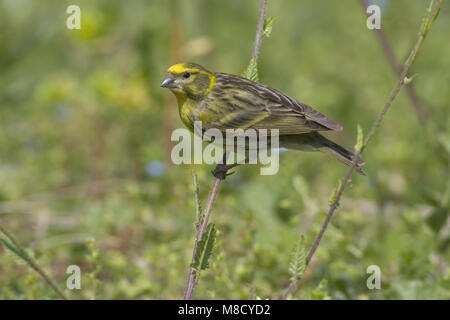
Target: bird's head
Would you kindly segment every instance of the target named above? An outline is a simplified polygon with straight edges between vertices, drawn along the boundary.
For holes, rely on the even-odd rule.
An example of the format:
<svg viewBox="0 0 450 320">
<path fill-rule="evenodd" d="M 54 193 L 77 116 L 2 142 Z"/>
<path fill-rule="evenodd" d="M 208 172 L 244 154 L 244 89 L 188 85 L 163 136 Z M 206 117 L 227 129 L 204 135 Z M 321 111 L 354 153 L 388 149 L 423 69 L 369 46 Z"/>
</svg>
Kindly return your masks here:
<svg viewBox="0 0 450 320">
<path fill-rule="evenodd" d="M 170 89 L 175 95 L 185 97 L 196 100 L 200 100 L 208 95 L 215 83 L 215 75 L 198 64 L 192 63 L 179 63 L 171 66 L 168 70 L 160 86 Z"/>
</svg>

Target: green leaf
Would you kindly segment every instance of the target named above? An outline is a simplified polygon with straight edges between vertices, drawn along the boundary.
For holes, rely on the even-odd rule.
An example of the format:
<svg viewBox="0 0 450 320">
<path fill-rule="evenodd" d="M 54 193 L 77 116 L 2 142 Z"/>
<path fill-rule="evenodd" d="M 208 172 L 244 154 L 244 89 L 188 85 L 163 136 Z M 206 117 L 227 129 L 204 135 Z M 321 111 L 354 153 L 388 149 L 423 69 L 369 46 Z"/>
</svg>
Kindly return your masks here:
<svg viewBox="0 0 450 320">
<path fill-rule="evenodd" d="M 257 66 L 257 60 L 256 58 L 252 58 L 247 68 L 241 75 L 246 78 L 254 81 L 258 81 L 259 80 Z"/>
<path fill-rule="evenodd" d="M 417 73 L 412 76 L 410 77 L 405 76 L 404 80 L 403 78 L 403 83 L 407 85 L 407 84 L 411 83 L 413 79 L 417 76 Z"/>
<path fill-rule="evenodd" d="M 270 35 L 272 31 L 273 20 L 275 19 L 275 16 L 274 16 L 267 18 L 264 20 L 263 31 L 263 36 L 266 37 L 270 37 Z"/>
<path fill-rule="evenodd" d="M 214 224 L 209 223 L 206 228 L 202 235 L 201 239 L 198 243 L 194 259 L 194 261 L 191 265 L 191 267 L 197 270 L 203 270 L 209 267 L 208 261 L 213 249 L 214 244 L 216 235 L 216 230 Z"/>
<path fill-rule="evenodd" d="M 291 258 L 288 271 L 291 276 L 291 281 L 297 281 L 301 279 L 305 270 L 306 266 L 306 255 L 304 243 L 304 237 L 302 234 L 297 240 L 294 246 L 293 250 L 291 254 Z"/>
<path fill-rule="evenodd" d="M 339 180 L 338 184 L 333 191 L 330 197 L 329 202 L 329 206 L 331 207 L 336 197 L 337 193 L 341 186 L 342 182 L 343 181 Z"/>
<path fill-rule="evenodd" d="M 357 130 L 357 142 L 355 146 L 355 150 L 360 151 L 362 150 L 364 144 L 363 139 L 363 132 L 361 127 L 358 123 Z"/>
</svg>

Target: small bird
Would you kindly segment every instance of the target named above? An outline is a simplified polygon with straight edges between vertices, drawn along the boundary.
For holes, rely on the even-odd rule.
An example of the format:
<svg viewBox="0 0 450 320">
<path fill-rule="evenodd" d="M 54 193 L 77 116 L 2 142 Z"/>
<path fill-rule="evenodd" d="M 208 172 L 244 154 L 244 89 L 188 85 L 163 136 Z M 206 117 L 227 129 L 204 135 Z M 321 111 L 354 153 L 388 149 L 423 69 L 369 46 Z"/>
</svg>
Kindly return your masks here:
<svg viewBox="0 0 450 320">
<path fill-rule="evenodd" d="M 227 129 L 279 129 L 279 145 L 284 148 L 308 151 L 319 151 L 330 154 L 346 165 L 350 165 L 354 154 L 320 134 L 319 131 L 342 131 L 342 126 L 313 108 L 274 89 L 262 84 L 239 76 L 223 73 L 214 73 L 197 64 L 185 62 L 172 65 L 168 70 L 160 86 L 170 89 L 176 97 L 178 105 L 180 118 L 187 128 L 194 132 L 194 121 L 201 121 L 203 129 L 217 128 L 224 134 Z M 366 175 L 361 168 L 363 161 L 359 160 L 354 169 L 361 175 Z"/>
</svg>

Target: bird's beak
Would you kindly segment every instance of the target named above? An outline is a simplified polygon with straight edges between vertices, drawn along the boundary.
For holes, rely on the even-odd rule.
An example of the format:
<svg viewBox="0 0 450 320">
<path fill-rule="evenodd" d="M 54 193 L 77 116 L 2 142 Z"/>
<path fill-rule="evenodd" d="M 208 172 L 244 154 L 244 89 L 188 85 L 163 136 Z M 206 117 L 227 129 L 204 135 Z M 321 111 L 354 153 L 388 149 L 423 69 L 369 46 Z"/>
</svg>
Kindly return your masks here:
<svg viewBox="0 0 450 320">
<path fill-rule="evenodd" d="M 170 88 L 174 88 L 175 86 L 174 79 L 168 74 L 163 80 L 160 85 L 160 87 Z"/>
</svg>

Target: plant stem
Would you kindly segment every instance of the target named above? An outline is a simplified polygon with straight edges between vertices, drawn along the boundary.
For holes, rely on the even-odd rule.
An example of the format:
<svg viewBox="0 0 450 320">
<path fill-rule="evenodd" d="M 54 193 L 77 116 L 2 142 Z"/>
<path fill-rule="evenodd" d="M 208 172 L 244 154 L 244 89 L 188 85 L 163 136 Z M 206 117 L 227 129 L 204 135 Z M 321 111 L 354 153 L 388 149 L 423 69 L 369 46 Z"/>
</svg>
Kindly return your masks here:
<svg viewBox="0 0 450 320">
<path fill-rule="evenodd" d="M 222 179 L 215 177 L 212 187 L 209 194 L 207 203 L 202 217 L 201 222 L 197 229 L 194 246 L 191 262 L 195 261 L 194 260 L 198 244 L 200 240 L 207 225 L 213 204 L 215 198 L 217 194 L 220 183 Z M 260 5 L 258 21 L 256 33 L 255 40 L 252 52 L 252 59 L 256 61 L 258 56 L 263 36 L 263 30 L 264 19 L 266 0 L 261 0 Z M 198 275 L 192 266 L 189 268 L 189 272 L 188 279 L 186 289 L 184 295 L 185 300 L 191 300 L 193 290 L 198 281 Z M 226 151 L 224 154 L 224 159 L 226 159 Z"/>
<path fill-rule="evenodd" d="M 261 42 L 262 42 L 263 34 L 262 29 L 263 29 L 265 10 L 266 0 L 261 0 L 260 5 L 258 21 L 255 38 L 254 44 L 252 52 L 252 59 L 256 60 L 259 54 Z"/>
<path fill-rule="evenodd" d="M 351 164 L 341 184 L 329 210 L 315 239 L 308 253 L 306 260 L 306 265 L 308 265 L 312 258 L 334 213 L 338 206 L 341 197 L 358 160 L 359 160 L 361 154 L 367 146 L 384 117 L 400 90 L 405 85 L 405 78 L 418 52 L 421 47 L 426 36 L 430 28 L 437 17 L 442 1 L 443 0 L 438 0 L 432 14 L 427 10 L 417 41 L 404 64 L 402 71 L 398 80 L 387 101 L 378 115 L 364 141 L 364 143 L 361 149 L 356 151 Z M 432 0 L 429 8 L 432 8 L 433 0 Z"/>
<path fill-rule="evenodd" d="M 375 34 L 384 54 L 386 57 L 394 74 L 398 76 L 402 70 L 396 59 L 395 55 L 386 35 L 382 29 L 374 29 Z M 420 123 L 423 124 L 427 121 L 427 116 L 422 104 L 415 91 L 412 85 L 410 85 L 405 88 L 408 99 Z M 360 0 L 361 5 L 366 9 L 369 5 L 367 0 Z"/>
<path fill-rule="evenodd" d="M 209 219 L 213 203 L 217 193 L 219 185 L 221 180 L 216 177 L 214 181 L 209 195 L 205 209 L 205 212 L 201 220 L 201 222 L 197 229 L 193 253 L 191 263 L 193 263 L 198 243 L 202 236 Z M 190 267 L 189 275 L 186 290 L 184 295 L 184 299 L 187 300 L 191 299 L 192 293 L 194 287 L 198 281 L 198 278 L 193 267 Z"/>
<path fill-rule="evenodd" d="M 46 273 L 36 262 L 25 250 L 10 232 L 0 222 L 0 231 L 10 240 L 27 264 L 39 274 L 50 288 L 52 288 L 59 297 L 64 300 L 68 300 L 64 293 L 58 288 L 56 284 Z"/>
<path fill-rule="evenodd" d="M 405 79 L 410 68 L 428 32 L 438 15 L 442 1 L 443 0 L 438 0 L 431 15 L 431 9 L 433 8 L 434 0 L 431 0 L 422 23 L 418 38 L 414 46 L 404 64 L 397 82 L 389 97 L 378 115 L 364 141 L 361 150 L 356 150 L 351 163 L 340 185 L 328 212 L 322 224 L 320 229 L 313 242 L 308 252 L 306 259 L 306 268 L 307 268 L 318 247 L 331 219 L 339 204 L 340 198 L 341 198 L 346 186 L 350 180 L 351 175 L 359 159 L 361 154 L 365 149 L 376 131 L 386 113 L 391 106 L 394 100 L 405 83 Z M 296 290 L 296 286 L 291 283 L 282 297 L 284 299 L 292 292 Z"/>
</svg>

